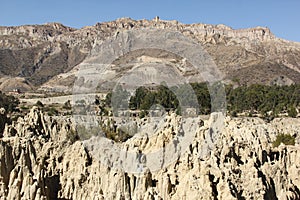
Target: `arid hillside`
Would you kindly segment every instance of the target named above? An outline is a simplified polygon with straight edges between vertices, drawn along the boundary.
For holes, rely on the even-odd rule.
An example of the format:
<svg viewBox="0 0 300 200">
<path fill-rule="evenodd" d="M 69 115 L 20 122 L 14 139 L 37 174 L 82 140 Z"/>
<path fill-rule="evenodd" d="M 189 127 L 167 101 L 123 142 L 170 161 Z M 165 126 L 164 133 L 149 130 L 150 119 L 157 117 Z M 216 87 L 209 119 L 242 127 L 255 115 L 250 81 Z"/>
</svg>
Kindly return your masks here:
<svg viewBox="0 0 300 200">
<path fill-rule="evenodd" d="M 91 54 L 100 43 L 109 37 L 113 36 L 125 30 L 135 30 L 149 28 L 153 28 L 163 30 L 179 31 L 187 37 L 202 45 L 212 58 L 217 66 L 223 72 L 225 81 L 231 81 L 236 84 L 249 84 L 254 83 L 287 85 L 285 84 L 300 83 L 300 43 L 287 41 L 276 37 L 268 28 L 260 27 L 245 29 L 235 30 L 224 25 L 194 24 L 185 24 L 175 21 L 153 20 L 134 20 L 127 18 L 123 18 L 110 22 L 99 23 L 93 26 L 84 27 L 80 29 L 70 28 L 58 23 L 51 23 L 43 25 L 29 25 L 14 27 L 0 27 L 0 90 L 10 90 L 18 88 L 22 90 L 40 89 L 45 90 L 60 88 L 60 91 L 72 88 L 75 78 L 76 66 L 84 62 Z M 136 54 L 141 57 L 145 54 L 153 58 L 161 56 L 159 53 L 150 53 L 145 51 Z M 166 59 L 162 59 L 161 63 L 167 63 Z M 170 56 L 164 54 L 164 58 L 169 58 Z M 145 60 L 140 59 L 140 62 L 145 62 Z"/>
</svg>

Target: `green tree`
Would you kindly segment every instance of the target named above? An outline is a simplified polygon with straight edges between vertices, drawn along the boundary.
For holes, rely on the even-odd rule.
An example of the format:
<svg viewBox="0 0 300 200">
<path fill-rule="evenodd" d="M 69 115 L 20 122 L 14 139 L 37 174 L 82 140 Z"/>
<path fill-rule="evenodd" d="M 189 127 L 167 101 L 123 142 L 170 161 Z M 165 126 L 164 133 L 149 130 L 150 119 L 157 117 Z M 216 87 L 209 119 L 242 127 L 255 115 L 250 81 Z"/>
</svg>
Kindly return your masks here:
<svg viewBox="0 0 300 200">
<path fill-rule="evenodd" d="M 142 86 L 142 87 L 137 88 L 136 92 L 135 90 L 135 95 L 133 96 L 131 96 L 129 104 L 129 108 L 133 110 L 138 109 L 140 109 L 141 105 L 142 102 L 145 97 L 149 92 L 149 90 Z"/>
<path fill-rule="evenodd" d="M 192 83 L 191 85 L 194 90 L 197 97 L 198 102 L 199 106 L 199 112 L 202 114 L 206 114 L 210 113 L 211 109 L 211 100 L 209 91 L 206 83 Z"/>
</svg>

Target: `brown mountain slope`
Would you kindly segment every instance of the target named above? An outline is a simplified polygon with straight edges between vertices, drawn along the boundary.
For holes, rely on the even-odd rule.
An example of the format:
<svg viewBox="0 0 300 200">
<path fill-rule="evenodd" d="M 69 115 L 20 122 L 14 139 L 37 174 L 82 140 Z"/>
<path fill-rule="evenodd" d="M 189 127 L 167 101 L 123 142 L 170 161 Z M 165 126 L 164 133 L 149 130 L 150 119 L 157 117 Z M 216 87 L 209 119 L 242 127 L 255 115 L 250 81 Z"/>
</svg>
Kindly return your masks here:
<svg viewBox="0 0 300 200">
<path fill-rule="evenodd" d="M 93 48 L 107 37 L 112 36 L 123 30 L 146 28 L 168 29 L 181 32 L 186 36 L 192 38 L 203 46 L 211 56 L 219 68 L 225 75 L 227 79 L 249 84 L 254 83 L 272 84 L 273 83 L 283 84 L 300 83 L 300 43 L 292 42 L 277 38 L 266 28 L 259 27 L 247 29 L 234 30 L 229 27 L 222 25 L 192 24 L 182 24 L 176 21 L 138 20 L 134 20 L 126 18 L 122 18 L 111 22 L 99 23 L 93 26 L 76 29 L 70 28 L 57 23 L 53 23 L 42 25 L 32 25 L 13 27 L 0 27 L 0 77 L 22 77 L 32 85 L 38 88 L 48 89 L 58 87 L 71 90 L 76 70 L 74 67 L 83 62 L 88 56 Z"/>
</svg>

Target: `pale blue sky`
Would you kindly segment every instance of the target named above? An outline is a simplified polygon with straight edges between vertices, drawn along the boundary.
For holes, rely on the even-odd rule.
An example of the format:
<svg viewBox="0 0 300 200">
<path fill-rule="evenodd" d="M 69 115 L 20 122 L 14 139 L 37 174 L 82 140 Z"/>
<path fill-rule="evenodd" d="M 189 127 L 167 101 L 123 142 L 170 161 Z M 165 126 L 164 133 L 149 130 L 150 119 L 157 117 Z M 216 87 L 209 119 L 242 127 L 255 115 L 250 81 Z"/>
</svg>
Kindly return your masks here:
<svg viewBox="0 0 300 200">
<path fill-rule="evenodd" d="M 93 0 L 80 1 L 72 0 L 0 0 L 1 4 L 0 17 L 0 25 L 42 24 L 48 22 L 59 22 L 69 26 L 78 28 L 89 25 L 93 25 L 98 22 L 109 21 L 122 17 L 130 17 L 134 19 L 151 19 L 158 15 L 162 19 L 175 19 L 183 23 L 197 23 L 220 24 L 225 24 L 234 28 L 245 28 L 259 26 L 269 27 L 274 34 L 279 37 L 300 42 L 300 0 L 218 0 L 210 1 L 192 0 L 188 1 L 166 0 L 152 0 L 148 1 L 136 0 L 113 0 L 109 1 Z"/>
</svg>

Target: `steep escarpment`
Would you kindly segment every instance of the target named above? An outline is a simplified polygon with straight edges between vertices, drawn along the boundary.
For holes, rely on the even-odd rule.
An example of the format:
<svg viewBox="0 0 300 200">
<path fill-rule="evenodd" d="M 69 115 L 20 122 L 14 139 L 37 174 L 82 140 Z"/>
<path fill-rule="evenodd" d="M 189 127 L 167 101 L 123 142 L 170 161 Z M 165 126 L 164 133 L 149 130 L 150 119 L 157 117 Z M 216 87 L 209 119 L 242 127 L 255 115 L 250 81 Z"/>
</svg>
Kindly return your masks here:
<svg viewBox="0 0 300 200">
<path fill-rule="evenodd" d="M 299 43 L 291 42 L 277 38 L 271 32 L 268 28 L 260 27 L 236 30 L 224 25 L 194 24 L 183 24 L 176 21 L 154 20 L 134 20 L 127 18 L 122 18 L 115 21 L 99 23 L 93 26 L 84 27 L 80 29 L 74 29 L 58 23 L 51 23 L 43 25 L 30 25 L 15 27 L 0 27 L 0 73 L 1 77 L 23 77 L 28 83 L 19 83 L 24 88 L 39 87 L 46 82 L 44 89 L 53 86 L 64 86 L 71 87 L 73 78 L 68 77 L 66 82 L 61 77 L 66 78 L 65 73 L 71 72 L 72 76 L 74 67 L 83 62 L 96 45 L 108 38 L 126 30 L 153 29 L 179 31 L 187 37 L 193 39 L 204 47 L 213 59 L 216 64 L 225 75 L 225 79 L 230 80 L 238 80 L 242 83 L 257 83 L 270 84 L 279 79 L 284 79 L 283 84 L 300 83 L 300 63 L 299 59 L 300 51 L 300 47 Z"/>
<path fill-rule="evenodd" d="M 28 115 L 19 118 L 17 122 L 7 125 L 0 139 L 0 194 L 3 199 L 238 199 L 300 199 L 299 187 L 300 153 L 299 119 L 279 118 L 267 123 L 258 118 L 225 118 L 225 128 L 216 132 L 209 127 L 214 118 L 207 120 L 198 118 L 192 119 L 196 122 L 199 121 L 191 143 L 183 154 L 163 168 L 153 171 L 145 169 L 143 173 L 132 173 L 122 170 L 105 158 L 101 160 L 96 156 L 105 154 L 108 150 L 95 140 L 90 141 L 91 146 L 84 145 L 83 141 L 78 140 L 74 124 L 67 118 L 51 118 L 45 115 L 36 108 L 33 108 Z M 153 148 L 158 148 L 169 142 L 176 132 L 180 117 L 175 115 L 169 115 L 162 124 L 162 131 L 150 137 L 130 139 L 123 143 L 119 143 L 119 148 L 128 153 L 146 153 Z M 272 141 L 281 133 L 294 135 L 296 139 L 296 146 L 281 145 L 277 147 L 272 147 Z M 215 145 L 210 150 L 203 148 L 203 142 L 208 132 L 218 135 Z M 136 164 L 133 159 L 132 164 Z M 107 144 L 116 144 L 112 142 Z"/>
<path fill-rule="evenodd" d="M 87 53 L 80 50 L 80 45 L 75 47 L 71 47 L 65 42 L 61 40 L 56 40 L 55 38 L 62 34 L 70 33 L 76 30 L 57 23 L 51 23 L 44 25 L 31 25 L 15 27 L 0 27 L 0 54 L 1 72 L 2 76 L 23 77 L 33 85 L 37 86 L 45 82 L 55 75 L 65 72 L 72 68 L 82 61 Z M 10 90 L 13 88 L 8 88 L 6 89 Z"/>
</svg>

